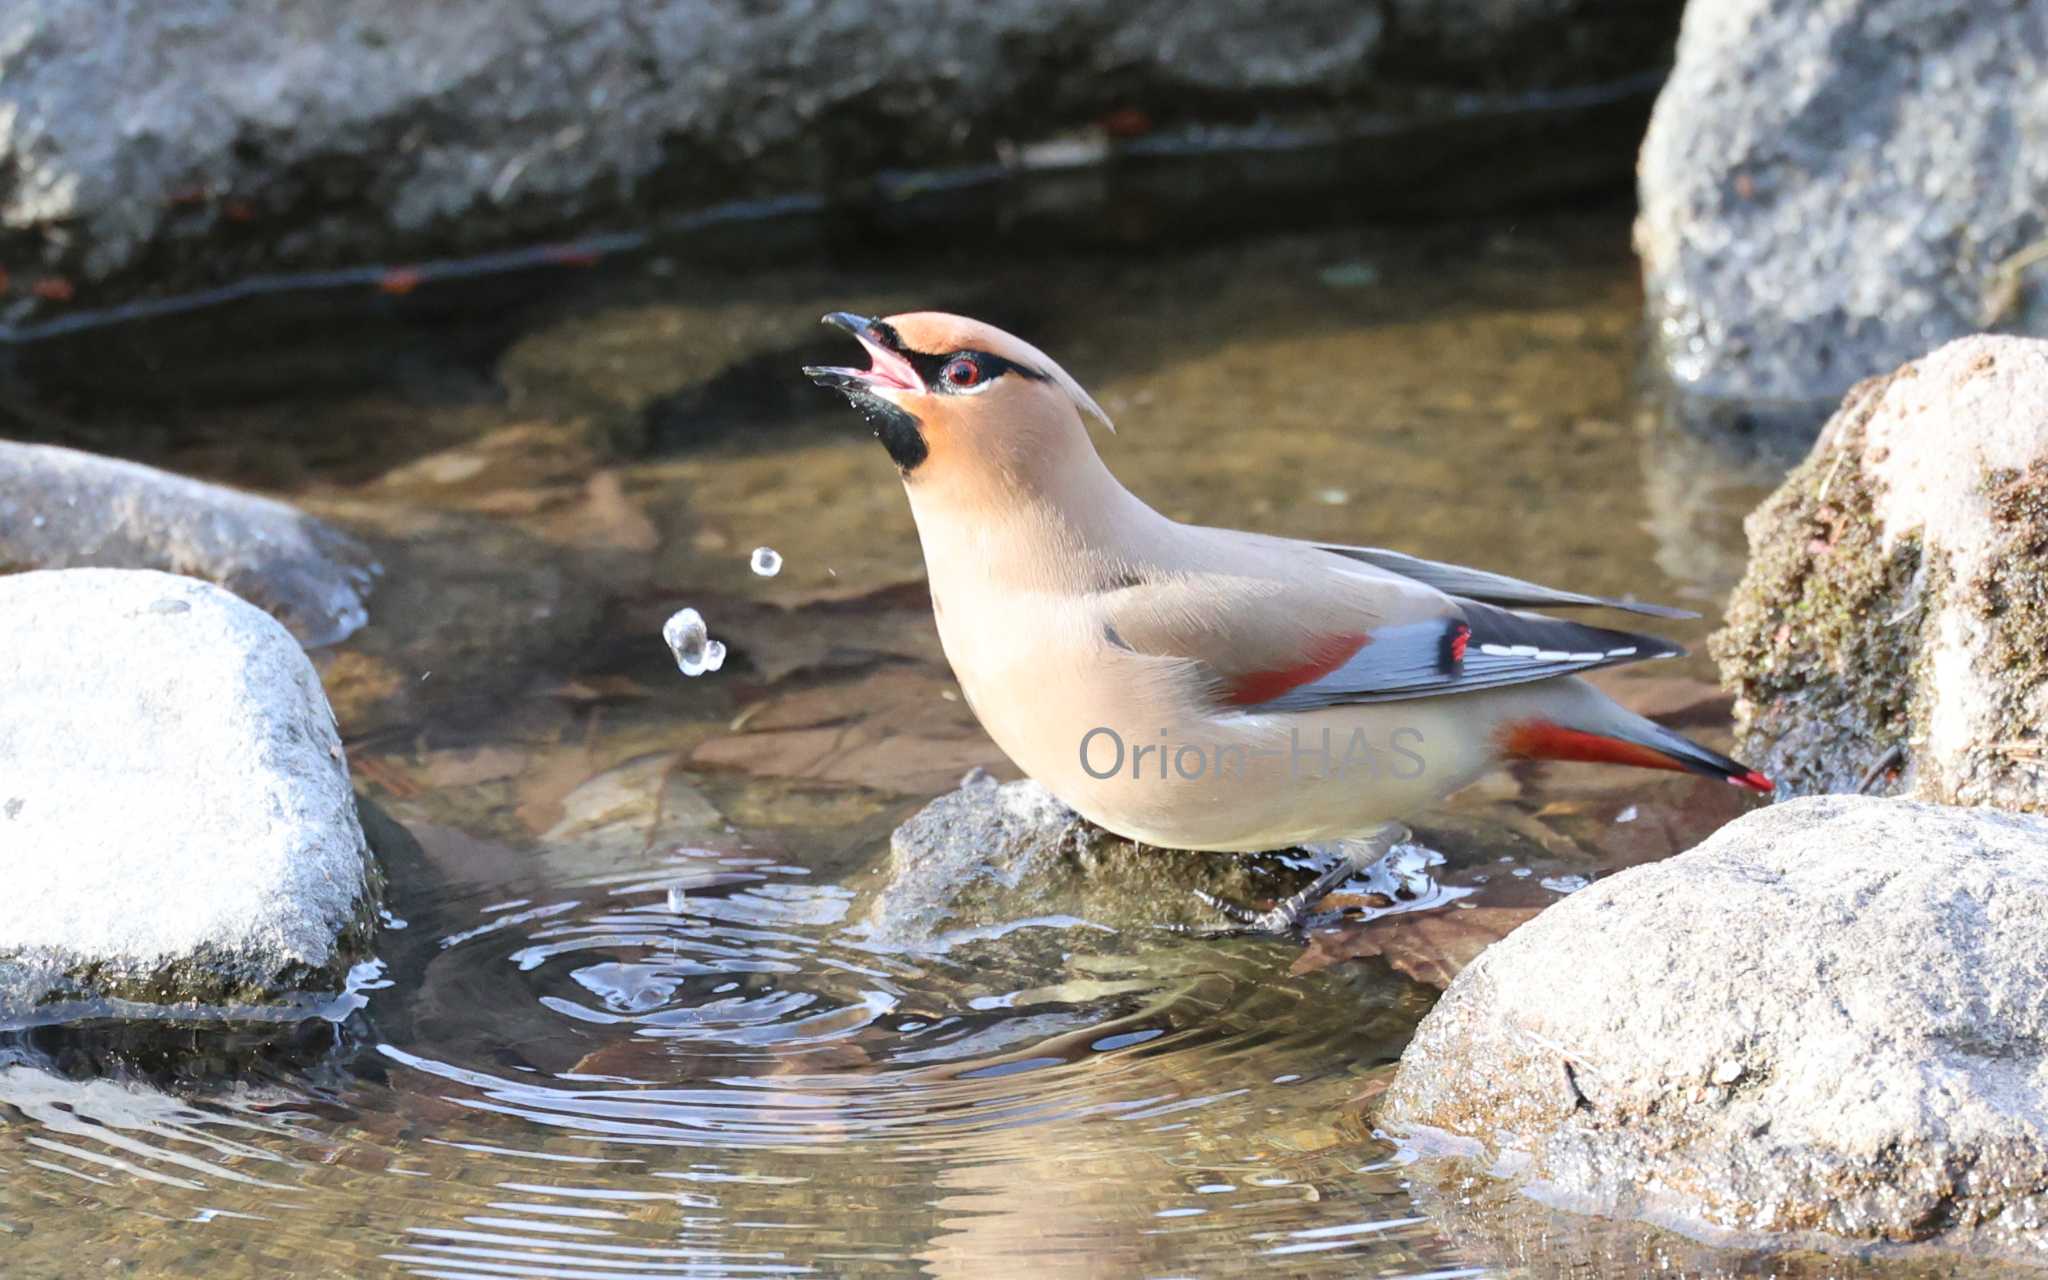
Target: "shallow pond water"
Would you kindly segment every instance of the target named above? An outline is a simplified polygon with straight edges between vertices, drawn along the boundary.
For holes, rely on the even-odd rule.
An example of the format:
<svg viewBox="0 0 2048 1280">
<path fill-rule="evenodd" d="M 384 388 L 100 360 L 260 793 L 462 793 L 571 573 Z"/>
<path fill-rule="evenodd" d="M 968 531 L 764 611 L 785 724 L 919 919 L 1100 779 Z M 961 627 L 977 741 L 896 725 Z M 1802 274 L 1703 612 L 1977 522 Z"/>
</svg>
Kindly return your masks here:
<svg viewBox="0 0 2048 1280">
<path fill-rule="evenodd" d="M 891 469 L 857 420 L 796 370 L 846 353 L 817 315 L 934 305 L 986 315 L 1059 355 L 1119 421 L 1103 453 L 1129 485 L 1173 516 L 1422 551 L 1574 587 L 1714 609 L 1741 565 L 1739 523 L 1770 469 L 1661 429 L 1634 390 L 1639 300 L 1622 209 L 1590 209 L 1483 224 L 1267 235 L 1187 247 L 1016 252 L 991 243 L 854 245 L 792 233 L 417 296 L 282 302 L 16 352 L 7 375 L 12 429 L 283 493 L 372 540 L 387 570 L 365 632 L 318 656 L 364 796 L 405 825 L 417 845 L 387 852 L 391 914 L 347 1024 L 299 1029 L 289 1052 L 192 1030 L 177 1054 L 112 1027 L 50 1028 L 0 1037 L 0 1268 L 13 1277 L 97 1274 L 527 1276 L 1456 1276 L 1564 1269 L 1842 1275 L 1876 1266 L 1709 1249 L 1643 1228 L 1561 1216 L 1482 1182 L 1418 1170 L 1371 1129 L 1369 1102 L 1458 956 L 1589 876 L 1679 849 L 1738 811 L 1724 787 L 1586 768 L 1519 773 L 1480 785 L 1430 820 L 1453 852 L 1442 877 L 1476 892 L 1426 931 L 1328 935 L 1313 948 L 1028 918 L 914 951 L 882 944 L 863 926 L 894 825 L 975 765 L 1006 771 L 952 689 L 927 618 L 914 531 Z M 1726 718 L 1703 657 L 1617 678 L 1624 695 L 1711 738 Z M 660 642 L 662 619 L 688 604 L 731 649 L 723 670 L 685 681 Z M 759 545 L 782 556 L 772 578 L 749 564 Z"/>
</svg>

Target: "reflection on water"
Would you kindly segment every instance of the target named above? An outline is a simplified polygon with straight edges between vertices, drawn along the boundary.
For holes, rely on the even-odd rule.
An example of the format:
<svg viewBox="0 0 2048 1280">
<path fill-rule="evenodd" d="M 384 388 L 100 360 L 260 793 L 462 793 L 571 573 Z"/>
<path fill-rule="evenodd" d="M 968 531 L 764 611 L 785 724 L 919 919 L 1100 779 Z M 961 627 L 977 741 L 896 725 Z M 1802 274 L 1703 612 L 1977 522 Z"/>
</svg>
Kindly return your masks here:
<svg viewBox="0 0 2048 1280">
<path fill-rule="evenodd" d="M 1514 1260 L 1417 1189 L 1365 1110 L 1445 974 L 1500 930 L 1602 869 L 1666 854 L 1732 814 L 1722 787 L 1581 770 L 1494 779 L 1422 831 L 1450 853 L 1444 911 L 1398 914 L 1310 949 L 1047 918 L 1029 910 L 934 953 L 890 951 L 860 927 L 896 822 L 971 766 L 1004 767 L 959 700 L 932 639 L 913 530 L 888 464 L 851 417 L 795 374 L 826 350 L 819 312 L 951 305 L 1032 336 L 1088 381 L 1124 429 L 1104 450 L 1126 482 L 1170 514 L 1302 536 L 1399 545 L 1599 592 L 1713 605 L 1722 561 L 1654 547 L 1652 532 L 1735 547 L 1739 485 L 1665 523 L 1645 508 L 1646 446 L 1629 389 L 1638 301 L 1619 211 L 1494 226 L 1299 235 L 1143 258 L 1098 254 L 1013 264 L 954 249 L 753 269 L 651 256 L 623 263 L 575 295 L 437 311 L 430 296 L 327 332 L 254 314 L 238 368 L 200 361 L 180 329 L 103 335 L 92 353 L 31 350 L 12 375 L 40 433 L 283 492 L 374 540 L 389 571 L 365 632 L 319 657 L 361 788 L 418 840 L 389 858 L 393 916 L 378 943 L 384 970 L 334 1048 L 289 1056 L 219 1052 L 203 1072 L 108 1050 L 85 1031 L 20 1037 L 0 1051 L 0 1264 L 11 1277 L 96 1274 L 528 1276 L 1475 1275 Z M 1719 710 L 1698 660 L 1630 683 L 1634 701 L 1710 734 Z M 685 682 L 661 642 L 661 621 L 688 603 L 731 648 L 724 669 Z M 137 386 L 93 370 L 148 368 Z"/>
</svg>

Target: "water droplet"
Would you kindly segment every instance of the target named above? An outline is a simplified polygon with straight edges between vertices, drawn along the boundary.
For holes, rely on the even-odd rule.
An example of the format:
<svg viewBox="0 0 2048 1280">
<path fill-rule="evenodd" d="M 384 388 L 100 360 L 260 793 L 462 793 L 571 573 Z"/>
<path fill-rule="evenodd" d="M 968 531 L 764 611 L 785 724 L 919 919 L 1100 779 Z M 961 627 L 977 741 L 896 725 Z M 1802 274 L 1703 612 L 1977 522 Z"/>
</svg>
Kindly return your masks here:
<svg viewBox="0 0 2048 1280">
<path fill-rule="evenodd" d="M 718 669 L 725 657 L 725 648 L 721 643 L 711 640 L 702 616 L 694 608 L 682 608 L 671 616 L 663 626 L 662 636 L 683 675 L 693 677 Z"/>
<path fill-rule="evenodd" d="M 782 566 L 783 557 L 771 547 L 761 546 L 754 549 L 751 555 L 750 566 L 755 574 L 766 577 L 772 577 L 778 574 Z"/>
</svg>

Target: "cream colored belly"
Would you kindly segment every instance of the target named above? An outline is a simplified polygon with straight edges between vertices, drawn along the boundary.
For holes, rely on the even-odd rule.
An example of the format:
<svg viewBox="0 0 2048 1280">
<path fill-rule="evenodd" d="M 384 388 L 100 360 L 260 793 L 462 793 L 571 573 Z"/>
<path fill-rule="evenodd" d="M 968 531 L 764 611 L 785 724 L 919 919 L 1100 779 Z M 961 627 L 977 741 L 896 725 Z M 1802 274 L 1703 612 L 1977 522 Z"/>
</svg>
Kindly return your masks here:
<svg viewBox="0 0 2048 1280">
<path fill-rule="evenodd" d="M 1305 713 L 1216 715 L 1201 706 L 1198 672 L 1175 660 L 1148 658 L 1096 642 L 1085 621 L 1063 628 L 1045 612 L 1004 610 L 1021 625 L 989 627 L 970 637 L 940 621 L 942 642 L 970 704 L 993 739 L 1019 767 L 1089 819 L 1124 836 L 1157 846 L 1249 852 L 1361 834 L 1383 822 L 1407 817 L 1475 778 L 1494 762 L 1482 736 L 1475 736 L 1469 696 L 1455 714 L 1444 698 L 1354 706 Z"/>
</svg>

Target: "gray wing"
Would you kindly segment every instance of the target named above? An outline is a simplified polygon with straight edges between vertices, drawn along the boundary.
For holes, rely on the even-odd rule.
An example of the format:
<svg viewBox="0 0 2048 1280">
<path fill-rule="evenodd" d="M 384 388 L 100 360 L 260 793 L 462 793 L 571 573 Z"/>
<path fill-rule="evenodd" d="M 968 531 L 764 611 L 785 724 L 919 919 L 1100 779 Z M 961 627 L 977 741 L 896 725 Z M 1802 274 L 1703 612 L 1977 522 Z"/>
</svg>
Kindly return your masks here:
<svg viewBox="0 0 2048 1280">
<path fill-rule="evenodd" d="M 1568 592 L 1482 570 L 1425 559 L 1386 549 L 1313 543 L 1320 549 L 1426 584 L 1449 595 L 1496 605 L 1535 607 L 1603 607 L 1653 617 L 1680 619 L 1698 617 L 1696 613 L 1671 607 Z"/>
<path fill-rule="evenodd" d="M 1600 668 L 1683 654 L 1682 648 L 1660 638 L 1590 626 L 1562 619 L 1519 613 L 1476 602 L 1459 601 L 1456 615 L 1443 619 L 1395 625 L 1350 638 L 1356 642 L 1342 659 L 1320 670 L 1311 664 L 1242 681 L 1226 702 L 1247 709 L 1293 711 L 1356 703 L 1394 701 L 1461 693 L 1555 678 Z M 1304 677 L 1281 688 L 1286 673 Z"/>
</svg>

